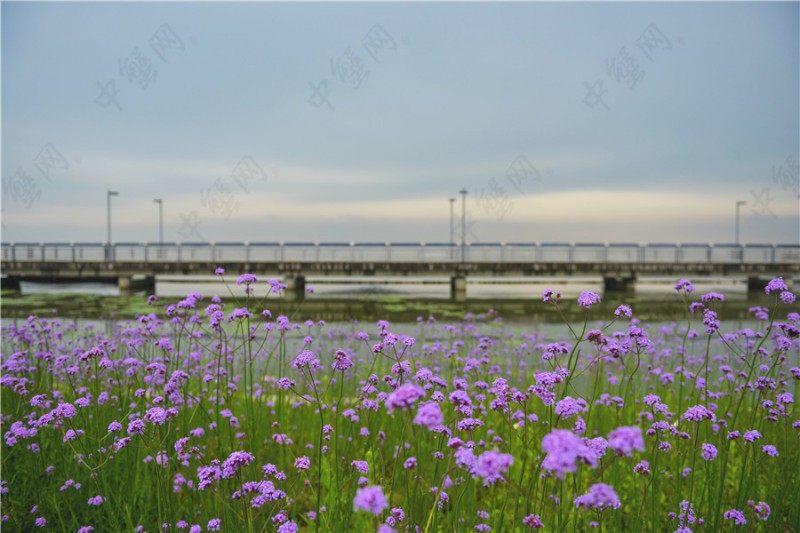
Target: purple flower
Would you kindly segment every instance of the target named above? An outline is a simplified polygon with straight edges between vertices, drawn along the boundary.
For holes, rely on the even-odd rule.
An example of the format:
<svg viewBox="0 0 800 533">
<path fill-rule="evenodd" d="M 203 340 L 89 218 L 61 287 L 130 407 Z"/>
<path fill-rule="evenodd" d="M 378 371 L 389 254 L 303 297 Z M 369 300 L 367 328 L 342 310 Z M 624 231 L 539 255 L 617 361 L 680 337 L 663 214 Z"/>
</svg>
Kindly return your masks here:
<svg viewBox="0 0 800 533">
<path fill-rule="evenodd" d="M 542 439 L 542 448 L 547 454 L 541 465 L 545 469 L 554 472 L 559 478 L 563 479 L 566 472 L 576 472 L 578 460 L 588 463 L 594 469 L 598 464 L 597 454 L 585 444 L 583 440 L 568 430 L 555 430 Z"/>
<path fill-rule="evenodd" d="M 542 528 L 545 526 L 538 515 L 528 515 L 523 520 L 523 524 L 527 526 L 532 529 Z"/>
<path fill-rule="evenodd" d="M 471 471 L 474 477 L 480 477 L 484 479 L 484 486 L 489 486 L 493 484 L 498 480 L 505 481 L 503 475 L 514 462 L 513 456 L 509 454 L 500 453 L 493 451 L 486 451 L 477 457 Z"/>
<path fill-rule="evenodd" d="M 433 401 L 420 404 L 416 415 L 413 421 L 414 424 L 421 425 L 431 430 L 443 424 L 444 418 L 438 403 Z"/>
<path fill-rule="evenodd" d="M 130 435 L 138 434 L 140 435 L 144 435 L 145 422 L 141 419 L 137 419 L 132 421 L 128 424 L 127 433 Z"/>
<path fill-rule="evenodd" d="M 612 487 L 603 483 L 598 483 L 591 486 L 588 493 L 575 498 L 574 502 L 577 508 L 582 507 L 586 509 L 596 509 L 603 510 L 610 507 L 615 509 L 619 508 L 621 504 L 619 498 Z"/>
<path fill-rule="evenodd" d="M 221 465 L 221 477 L 226 478 L 233 477 L 238 470 L 239 469 L 248 465 L 254 460 L 254 456 L 248 452 L 240 451 L 233 451 L 230 455 Z"/>
<path fill-rule="evenodd" d="M 351 462 L 351 466 L 355 467 L 357 471 L 361 472 L 362 473 L 368 473 L 369 471 L 369 466 L 367 461 L 363 461 L 355 460 Z"/>
<path fill-rule="evenodd" d="M 241 285 L 243 284 L 248 285 L 252 283 L 257 283 L 257 278 L 254 274 L 246 273 L 240 276 L 237 281 L 237 285 Z"/>
<path fill-rule="evenodd" d="M 558 300 L 561 296 L 561 294 L 556 292 L 552 289 L 549 288 L 542 292 L 542 298 L 543 302 L 550 303 L 554 303 L 554 300 Z"/>
<path fill-rule="evenodd" d="M 335 370 L 339 370 L 343 371 L 348 369 L 352 367 L 353 363 L 352 361 L 343 350 L 337 350 L 334 355 L 334 361 L 331 367 Z"/>
<path fill-rule="evenodd" d="M 584 291 L 586 292 L 582 292 L 578 299 L 578 304 L 584 308 L 589 309 L 592 305 L 601 302 L 600 296 L 593 292 L 589 291 Z"/>
<path fill-rule="evenodd" d="M 632 457 L 634 450 L 644 452 L 645 446 L 641 429 L 637 426 L 622 426 L 612 431 L 608 437 L 608 444 L 617 454 Z"/>
<path fill-rule="evenodd" d="M 733 520 L 736 525 L 743 525 L 748 524 L 744 514 L 740 511 L 735 509 L 731 509 L 724 513 L 723 517 L 728 520 Z"/>
<path fill-rule="evenodd" d="M 644 476 L 650 475 L 650 466 L 648 461 L 643 460 L 634 467 L 634 472 Z"/>
<path fill-rule="evenodd" d="M 425 391 L 420 387 L 414 384 L 408 383 L 401 386 L 391 393 L 390 393 L 386 399 L 385 404 L 391 414 L 394 409 L 399 408 L 404 410 L 410 407 L 420 399 L 425 397 Z"/>
<path fill-rule="evenodd" d="M 321 368 L 320 361 L 316 357 L 314 353 L 310 351 L 304 350 L 295 358 L 291 365 L 297 369 L 302 371 L 303 368 L 308 368 L 309 371 Z"/>
<path fill-rule="evenodd" d="M 43 517 L 39 517 L 35 519 L 35 522 L 36 526 L 40 527 L 44 527 L 46 524 L 46 519 Z"/>
<path fill-rule="evenodd" d="M 717 448 L 711 444 L 706 443 L 702 444 L 702 450 L 703 450 L 701 454 L 702 458 L 708 461 L 712 460 L 716 458 L 718 453 Z"/>
<path fill-rule="evenodd" d="M 687 294 L 695 291 L 695 287 L 689 280 L 685 279 L 679 279 L 675 286 L 674 285 L 675 290 L 682 291 Z"/>
<path fill-rule="evenodd" d="M 70 419 L 75 416 L 77 412 L 76 408 L 72 405 L 68 403 L 61 403 L 52 411 L 57 417 Z"/>
<path fill-rule="evenodd" d="M 748 505 L 753 506 L 754 509 L 758 518 L 765 521 L 768 519 L 771 513 L 771 508 L 766 502 L 760 501 L 758 504 L 752 505 L 753 502 L 748 502 Z"/>
<path fill-rule="evenodd" d="M 787 291 L 790 289 L 784 281 L 782 277 L 772 279 L 766 286 L 765 289 L 765 293 L 768 295 L 775 291 Z"/>
<path fill-rule="evenodd" d="M 224 268 L 220 267 L 217 267 L 214 272 L 215 275 L 222 276 L 225 272 Z"/>
<path fill-rule="evenodd" d="M 374 485 L 358 489 L 353 502 L 355 511 L 366 511 L 378 515 L 382 513 L 389 505 L 384 495 L 380 486 Z"/>
<path fill-rule="evenodd" d="M 277 533 L 297 533 L 299 530 L 299 526 L 295 522 L 291 521 L 287 521 L 280 525 L 277 529 Z"/>
<path fill-rule="evenodd" d="M 207 527 L 208 531 L 219 531 L 221 522 L 221 519 L 217 518 L 213 518 L 215 519 L 212 519 L 208 522 Z"/>
<path fill-rule="evenodd" d="M 792 292 L 786 291 L 782 291 L 779 297 L 780 297 L 781 301 L 786 304 L 791 304 L 795 302 L 796 298 L 796 297 Z"/>
<path fill-rule="evenodd" d="M 160 407 L 154 407 L 147 411 L 143 419 L 155 425 L 162 425 L 167 419 L 167 414 L 166 410 Z"/>
<path fill-rule="evenodd" d="M 776 457 L 780 455 L 779 454 L 778 451 L 776 447 L 772 445 L 763 445 L 761 448 L 764 453 L 770 456 Z"/>
<path fill-rule="evenodd" d="M 301 456 L 295 460 L 294 466 L 300 471 L 306 470 L 310 468 L 310 459 L 306 456 Z"/>
<path fill-rule="evenodd" d="M 696 422 L 700 422 L 706 419 L 715 420 L 715 415 L 709 410 L 705 407 L 701 405 L 697 405 L 688 408 L 686 412 L 682 415 L 682 419 Z"/>
<path fill-rule="evenodd" d="M 88 499 L 88 505 L 93 506 L 99 506 L 104 502 L 104 498 L 100 495 Z"/>
<path fill-rule="evenodd" d="M 763 436 L 756 430 L 749 430 L 744 433 L 744 438 L 746 442 L 753 442 L 756 440 L 761 438 Z"/>
<path fill-rule="evenodd" d="M 724 301 L 725 299 L 724 295 L 720 293 L 714 292 L 710 292 L 701 296 L 701 302 L 720 301 Z"/>
<path fill-rule="evenodd" d="M 569 396 L 567 396 L 556 404 L 555 413 L 565 419 L 570 418 L 582 412 L 587 412 L 587 402 L 581 398 L 575 399 Z"/>
<path fill-rule="evenodd" d="M 614 311 L 614 315 L 617 317 L 625 316 L 628 317 L 632 317 L 632 311 L 630 307 L 626 305 L 621 305 L 617 307 L 618 308 Z"/>
</svg>

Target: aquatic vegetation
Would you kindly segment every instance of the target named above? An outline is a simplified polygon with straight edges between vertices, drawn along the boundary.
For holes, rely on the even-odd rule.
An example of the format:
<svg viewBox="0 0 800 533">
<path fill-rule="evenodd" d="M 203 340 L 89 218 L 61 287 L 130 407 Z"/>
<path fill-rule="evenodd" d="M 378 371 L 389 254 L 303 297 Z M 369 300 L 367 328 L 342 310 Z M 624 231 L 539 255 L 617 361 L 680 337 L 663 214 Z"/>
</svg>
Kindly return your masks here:
<svg viewBox="0 0 800 533">
<path fill-rule="evenodd" d="M 546 290 L 539 305 L 581 312 L 582 322 L 567 321 L 558 337 L 506 324 L 494 310 L 446 323 L 421 316 L 415 324 L 295 322 L 289 314 L 274 313 L 287 286 L 244 273 L 230 287 L 234 304 L 192 293 L 172 304 L 151 296 L 148 311 L 105 331 L 52 317 L 32 317 L 2 329 L 2 406 L 2 527 L 11 531 L 280 531 L 523 531 L 542 528 L 558 531 L 720 531 L 742 527 L 766 531 L 800 530 L 800 508 L 791 495 L 800 494 L 800 424 L 794 406 L 800 380 L 800 314 L 793 310 L 795 296 L 780 277 L 766 286 L 772 307 L 752 307 L 753 321 L 733 327 L 718 318 L 719 292 L 697 296 L 690 280 L 679 280 L 674 288 L 687 314 L 684 322 L 650 324 L 638 320 L 635 308 L 622 304 L 607 316 L 597 314 L 601 296 L 588 291 L 569 303 L 553 290 Z"/>
</svg>

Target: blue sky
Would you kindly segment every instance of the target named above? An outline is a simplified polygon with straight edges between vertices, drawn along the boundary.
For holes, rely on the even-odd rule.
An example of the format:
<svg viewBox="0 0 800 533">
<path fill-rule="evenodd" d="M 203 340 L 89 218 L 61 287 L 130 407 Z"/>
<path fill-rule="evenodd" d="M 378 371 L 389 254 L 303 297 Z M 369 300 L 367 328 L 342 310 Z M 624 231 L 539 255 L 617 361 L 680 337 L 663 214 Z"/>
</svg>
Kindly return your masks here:
<svg viewBox="0 0 800 533">
<path fill-rule="evenodd" d="M 2 2 L 2 241 L 102 241 L 106 239 L 107 189 L 112 191 L 114 241 L 155 241 L 158 237 L 156 198 L 163 198 L 165 241 L 449 241 L 450 197 L 461 217 L 461 189 L 465 187 L 468 242 L 733 242 L 736 200 L 741 200 L 741 241 L 799 243 L 797 160 L 800 141 L 799 3 L 764 3 L 24 3 Z"/>
</svg>

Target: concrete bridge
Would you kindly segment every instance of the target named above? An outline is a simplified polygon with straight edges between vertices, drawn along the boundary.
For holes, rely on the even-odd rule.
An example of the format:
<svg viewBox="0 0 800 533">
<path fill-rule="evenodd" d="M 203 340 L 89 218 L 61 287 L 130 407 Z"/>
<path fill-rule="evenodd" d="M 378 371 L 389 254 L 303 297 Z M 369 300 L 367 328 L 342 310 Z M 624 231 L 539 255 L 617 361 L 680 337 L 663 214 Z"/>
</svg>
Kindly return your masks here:
<svg viewBox="0 0 800 533">
<path fill-rule="evenodd" d="M 602 277 L 607 291 L 630 290 L 639 276 L 669 276 L 677 278 L 727 277 L 747 279 L 749 288 L 758 289 L 770 278 L 777 276 L 792 277 L 800 273 L 800 244 L 751 244 L 747 245 L 654 243 L 476 243 L 459 245 L 435 243 L 380 243 L 222 242 L 207 243 L 2 243 L 2 271 L 5 287 L 13 287 L 21 281 L 116 281 L 122 295 L 137 290 L 153 290 L 156 275 L 175 274 L 211 274 L 216 267 L 223 267 L 230 276 L 248 272 L 263 276 L 282 277 L 289 296 L 304 292 L 306 276 L 338 278 L 352 276 L 387 277 L 449 277 L 453 299 L 465 299 L 467 277 L 513 277 L 517 278 L 589 276 Z"/>
</svg>

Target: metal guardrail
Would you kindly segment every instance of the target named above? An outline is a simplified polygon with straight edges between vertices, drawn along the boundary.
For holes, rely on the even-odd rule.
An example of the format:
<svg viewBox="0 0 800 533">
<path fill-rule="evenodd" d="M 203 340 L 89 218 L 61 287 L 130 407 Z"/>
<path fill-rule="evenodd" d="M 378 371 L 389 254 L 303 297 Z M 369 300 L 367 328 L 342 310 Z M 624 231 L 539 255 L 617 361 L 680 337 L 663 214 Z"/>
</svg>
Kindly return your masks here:
<svg viewBox="0 0 800 533">
<path fill-rule="evenodd" d="M 800 264 L 800 245 L 778 244 L 654 244 L 614 243 L 473 243 L 462 246 L 443 243 L 304 243 L 257 242 L 182 243 L 120 243 L 109 245 L 101 243 L 2 243 L 2 262 L 83 263 L 103 262 L 126 263 L 296 263 L 404 263 L 497 263 L 501 264 L 562 263 L 679 264 L 683 263 L 732 264 L 736 263 L 759 264 Z"/>
</svg>

